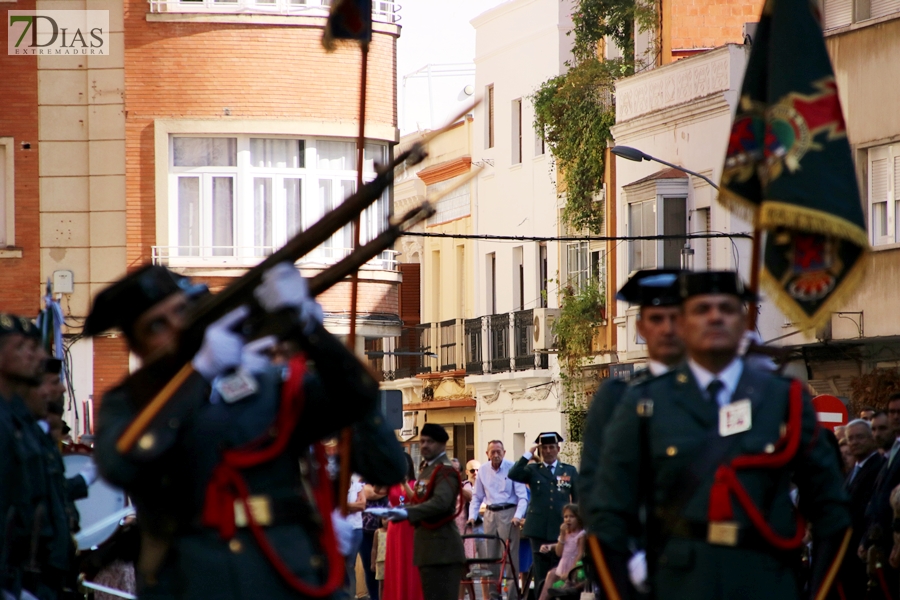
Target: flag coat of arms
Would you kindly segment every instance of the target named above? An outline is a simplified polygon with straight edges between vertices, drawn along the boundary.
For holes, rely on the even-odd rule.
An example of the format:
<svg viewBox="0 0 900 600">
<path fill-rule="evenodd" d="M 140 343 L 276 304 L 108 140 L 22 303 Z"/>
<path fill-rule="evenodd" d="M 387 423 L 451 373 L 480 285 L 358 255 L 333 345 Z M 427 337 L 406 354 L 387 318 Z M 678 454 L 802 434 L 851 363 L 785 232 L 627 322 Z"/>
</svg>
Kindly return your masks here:
<svg viewBox="0 0 900 600">
<path fill-rule="evenodd" d="M 817 8 L 806 0 L 767 0 L 758 26 L 728 144 L 718 201 L 766 232 L 760 280 L 782 312 L 802 329 L 824 325 L 850 294 L 863 275 L 868 241 L 862 205 L 833 70 L 825 45 Z"/>
</svg>

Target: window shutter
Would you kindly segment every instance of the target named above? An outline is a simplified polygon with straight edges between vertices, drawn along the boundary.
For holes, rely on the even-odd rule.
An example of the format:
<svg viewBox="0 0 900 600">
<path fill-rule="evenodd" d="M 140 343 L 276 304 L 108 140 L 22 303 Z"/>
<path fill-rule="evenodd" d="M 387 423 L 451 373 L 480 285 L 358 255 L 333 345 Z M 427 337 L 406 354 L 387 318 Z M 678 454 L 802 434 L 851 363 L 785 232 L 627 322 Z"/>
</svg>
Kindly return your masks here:
<svg viewBox="0 0 900 600">
<path fill-rule="evenodd" d="M 824 30 L 832 29 L 849 25 L 852 23 L 853 5 L 853 0 L 825 0 Z M 895 0 L 886 0 L 889 1 L 897 1 Z M 873 0 L 873 4 L 877 0 Z"/>
<path fill-rule="evenodd" d="M 870 9 L 870 18 L 876 18 L 900 12 L 900 0 L 871 0 Z"/>
<path fill-rule="evenodd" d="M 888 242 L 885 238 L 888 234 L 888 202 L 889 168 L 890 164 L 888 151 L 886 147 L 869 150 L 870 162 L 869 179 L 870 230 L 873 244 L 882 244 Z"/>
</svg>

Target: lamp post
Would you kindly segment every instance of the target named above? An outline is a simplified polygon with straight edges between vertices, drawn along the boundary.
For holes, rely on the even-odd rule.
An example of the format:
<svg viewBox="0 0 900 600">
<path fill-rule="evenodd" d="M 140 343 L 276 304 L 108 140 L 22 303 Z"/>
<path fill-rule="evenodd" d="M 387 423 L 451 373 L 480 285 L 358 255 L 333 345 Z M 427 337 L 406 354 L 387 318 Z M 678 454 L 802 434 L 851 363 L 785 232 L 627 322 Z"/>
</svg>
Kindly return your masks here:
<svg viewBox="0 0 900 600">
<path fill-rule="evenodd" d="M 654 161 L 702 179 L 718 191 L 720 187 L 706 176 L 647 154 L 635 148 L 626 146 L 615 146 L 609 150 L 617 156 L 636 162 L 649 161 Z"/>
<path fill-rule="evenodd" d="M 706 176 L 669 162 L 652 156 L 632 147 L 626 146 L 615 146 L 609 150 L 618 157 L 637 162 L 641 162 L 645 160 L 657 162 L 701 179 L 718 191 L 720 187 Z M 686 240 L 684 246 L 681 251 L 681 265 L 683 269 L 689 270 L 693 270 L 693 259 L 694 251 L 690 245 L 689 240 Z"/>
</svg>

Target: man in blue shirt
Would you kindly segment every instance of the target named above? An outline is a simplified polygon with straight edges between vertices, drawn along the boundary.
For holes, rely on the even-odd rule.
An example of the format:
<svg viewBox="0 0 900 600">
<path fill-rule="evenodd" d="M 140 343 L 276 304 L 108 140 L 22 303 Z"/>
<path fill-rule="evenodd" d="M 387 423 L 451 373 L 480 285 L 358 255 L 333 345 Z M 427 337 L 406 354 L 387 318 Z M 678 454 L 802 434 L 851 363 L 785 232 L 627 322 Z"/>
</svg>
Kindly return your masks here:
<svg viewBox="0 0 900 600">
<path fill-rule="evenodd" d="M 484 530 L 486 535 L 496 534 L 503 540 L 509 542 L 510 558 L 517 574 L 519 567 L 518 555 L 519 551 L 520 531 L 528 502 L 526 486 L 508 479 L 508 473 L 514 462 L 505 459 L 505 448 L 501 440 L 493 440 L 488 443 L 486 454 L 490 461 L 480 469 L 470 507 L 468 525 L 473 526 L 478 516 L 482 503 L 485 503 Z M 500 549 L 495 542 L 489 544 L 489 556 L 500 556 Z M 510 586 L 510 599 L 515 598 L 515 586 Z M 495 576 L 499 576 L 499 572 L 495 566 Z"/>
</svg>

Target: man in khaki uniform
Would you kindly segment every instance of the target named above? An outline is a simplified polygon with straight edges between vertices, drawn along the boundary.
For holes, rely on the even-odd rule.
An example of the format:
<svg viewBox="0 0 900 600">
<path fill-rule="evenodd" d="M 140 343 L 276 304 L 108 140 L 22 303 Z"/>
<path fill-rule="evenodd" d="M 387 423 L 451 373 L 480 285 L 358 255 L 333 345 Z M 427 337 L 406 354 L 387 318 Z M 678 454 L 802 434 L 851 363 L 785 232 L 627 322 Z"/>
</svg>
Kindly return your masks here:
<svg viewBox="0 0 900 600">
<path fill-rule="evenodd" d="M 424 600 L 454 600 L 458 598 L 460 581 L 464 573 L 465 561 L 464 547 L 454 519 L 461 509 L 459 473 L 454 468 L 445 451 L 449 436 L 442 426 L 428 422 L 422 429 L 420 436 L 421 455 L 427 464 L 421 469 L 414 491 L 413 503 L 402 509 L 392 509 L 386 512 L 393 521 L 407 519 L 415 526 L 414 545 L 414 564 L 419 567 L 422 584 Z"/>
</svg>

